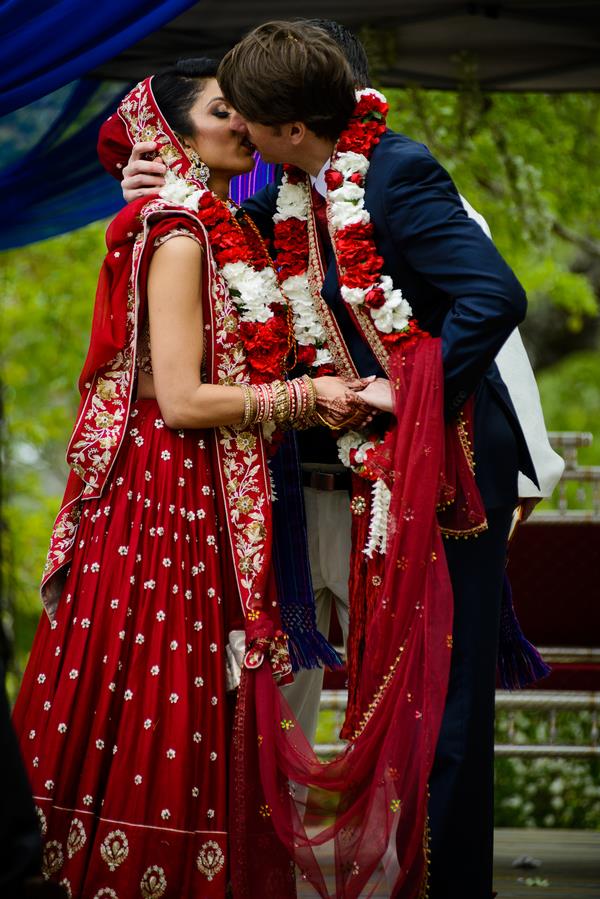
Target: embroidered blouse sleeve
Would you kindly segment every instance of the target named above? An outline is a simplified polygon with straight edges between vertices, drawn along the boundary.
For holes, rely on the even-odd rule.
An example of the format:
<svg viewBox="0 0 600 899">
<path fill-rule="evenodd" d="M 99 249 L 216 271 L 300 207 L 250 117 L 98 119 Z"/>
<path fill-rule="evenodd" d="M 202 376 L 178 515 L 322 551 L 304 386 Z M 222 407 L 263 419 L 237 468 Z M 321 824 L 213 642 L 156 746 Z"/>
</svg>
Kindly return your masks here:
<svg viewBox="0 0 600 899">
<path fill-rule="evenodd" d="M 156 238 L 154 242 L 154 248 L 156 249 L 164 244 L 165 242 L 174 237 L 183 236 L 188 237 L 195 241 L 198 245 L 202 247 L 200 239 L 191 231 L 184 227 L 178 227 Z"/>
</svg>

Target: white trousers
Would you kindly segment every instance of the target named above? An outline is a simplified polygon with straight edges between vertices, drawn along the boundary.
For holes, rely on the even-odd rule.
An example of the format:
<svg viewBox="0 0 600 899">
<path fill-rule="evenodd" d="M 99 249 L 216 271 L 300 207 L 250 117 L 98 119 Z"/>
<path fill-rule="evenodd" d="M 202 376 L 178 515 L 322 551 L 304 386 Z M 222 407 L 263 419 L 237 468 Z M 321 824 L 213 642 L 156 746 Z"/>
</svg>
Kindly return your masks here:
<svg viewBox="0 0 600 899">
<path fill-rule="evenodd" d="M 347 490 L 322 491 L 308 487 L 304 488 L 310 568 L 316 604 L 317 628 L 324 636 L 328 636 L 332 605 L 334 603 L 341 628 L 345 647 L 348 633 L 349 613 L 348 583 L 351 542 L 351 523 L 350 498 Z M 314 744 L 324 672 L 322 668 L 299 671 L 293 683 L 282 688 L 285 696 L 309 741 Z"/>
</svg>

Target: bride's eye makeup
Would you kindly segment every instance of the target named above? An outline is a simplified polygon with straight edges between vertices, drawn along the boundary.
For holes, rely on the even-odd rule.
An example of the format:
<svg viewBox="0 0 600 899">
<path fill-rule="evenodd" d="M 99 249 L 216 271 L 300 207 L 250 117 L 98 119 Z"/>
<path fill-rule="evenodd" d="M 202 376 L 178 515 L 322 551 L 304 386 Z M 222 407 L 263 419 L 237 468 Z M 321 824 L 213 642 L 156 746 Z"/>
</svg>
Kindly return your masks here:
<svg viewBox="0 0 600 899">
<path fill-rule="evenodd" d="M 214 97 L 209 104 L 210 114 L 217 118 L 224 119 L 229 118 L 231 113 L 230 109 L 224 102 L 223 97 Z"/>
</svg>

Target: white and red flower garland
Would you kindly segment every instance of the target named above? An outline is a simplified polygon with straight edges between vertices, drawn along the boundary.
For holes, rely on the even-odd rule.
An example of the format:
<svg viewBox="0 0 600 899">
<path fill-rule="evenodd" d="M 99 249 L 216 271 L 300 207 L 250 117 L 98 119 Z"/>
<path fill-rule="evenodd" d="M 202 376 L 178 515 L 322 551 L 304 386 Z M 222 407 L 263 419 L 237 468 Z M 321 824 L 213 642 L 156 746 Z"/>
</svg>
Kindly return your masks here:
<svg viewBox="0 0 600 899">
<path fill-rule="evenodd" d="M 189 181 L 177 176 L 170 169 L 166 176 L 166 183 L 160 192 L 161 198 L 196 212 L 207 231 L 215 261 L 226 282 L 240 319 L 239 334 L 243 345 L 252 383 L 265 383 L 282 377 L 291 347 L 291 340 L 286 301 L 279 286 L 277 276 L 265 247 L 255 228 L 236 219 L 228 205 L 207 188 L 199 187 L 197 182 Z"/>
<path fill-rule="evenodd" d="M 382 274 L 384 261 L 377 251 L 370 214 L 365 206 L 365 186 L 373 150 L 386 129 L 386 117 L 389 107 L 383 95 L 371 88 L 357 92 L 357 104 L 348 124 L 337 141 L 325 179 L 327 186 L 327 219 L 338 268 L 341 296 L 355 313 L 358 309 L 368 313 L 382 343 L 388 351 L 401 341 L 417 338 L 422 334 L 412 314 L 411 306 L 389 276 Z M 326 334 L 317 316 L 308 278 L 310 255 L 308 235 L 308 218 L 311 200 L 306 175 L 294 167 L 286 166 L 279 192 L 274 237 L 281 284 L 292 306 L 299 359 L 314 367 L 322 360 L 331 363 Z M 384 554 L 386 549 L 388 516 L 391 494 L 385 482 L 368 468 L 368 454 L 381 442 L 381 438 L 351 431 L 338 439 L 338 451 L 341 461 L 361 476 L 373 482 L 369 531 L 364 552 L 371 558 L 375 552 Z"/>
<path fill-rule="evenodd" d="M 372 152 L 386 128 L 386 116 L 389 108 L 385 97 L 373 88 L 357 91 L 357 104 L 346 129 L 341 134 L 334 149 L 330 167 L 326 174 L 328 222 L 338 267 L 341 295 L 350 307 L 367 309 L 384 345 L 389 349 L 400 341 L 420 333 L 408 302 L 389 276 L 382 274 L 384 259 L 377 253 L 373 225 L 364 203 L 366 181 Z M 316 313 L 308 281 L 309 249 L 307 221 L 310 209 L 310 195 L 306 175 L 294 167 L 286 165 L 278 196 L 274 235 L 281 286 L 292 306 L 299 359 L 316 369 L 321 365 L 333 366 L 326 335 Z"/>
<path fill-rule="evenodd" d="M 333 374 L 333 358 L 327 346 L 327 336 L 318 316 L 309 283 L 308 273 L 310 258 L 308 231 L 308 217 L 310 213 L 310 196 L 307 186 L 305 173 L 290 166 L 284 166 L 284 173 L 277 197 L 277 210 L 274 216 L 274 245 L 277 252 L 278 275 L 281 288 L 292 308 L 298 362 L 305 364 L 316 375 Z"/>
<path fill-rule="evenodd" d="M 366 542 L 363 552 L 371 559 L 375 552 L 384 555 L 387 547 L 388 517 L 391 500 L 391 492 L 385 481 L 369 468 L 369 456 L 370 452 L 380 446 L 384 439 L 375 434 L 367 435 L 363 432 L 349 431 L 337 440 L 338 455 L 342 464 L 351 469 L 364 479 L 372 482 L 371 495 L 369 528 Z"/>
</svg>

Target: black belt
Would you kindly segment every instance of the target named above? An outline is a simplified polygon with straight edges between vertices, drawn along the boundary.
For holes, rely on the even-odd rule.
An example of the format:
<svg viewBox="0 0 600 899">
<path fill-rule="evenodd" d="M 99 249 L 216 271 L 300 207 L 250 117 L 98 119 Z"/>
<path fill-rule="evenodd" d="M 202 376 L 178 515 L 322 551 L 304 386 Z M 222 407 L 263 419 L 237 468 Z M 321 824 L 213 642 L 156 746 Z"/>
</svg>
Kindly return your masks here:
<svg viewBox="0 0 600 899">
<path fill-rule="evenodd" d="M 348 471 L 340 472 L 302 471 L 302 480 L 303 486 L 323 491 L 329 491 L 342 490 L 349 491 L 351 488 L 351 473 Z"/>
</svg>

